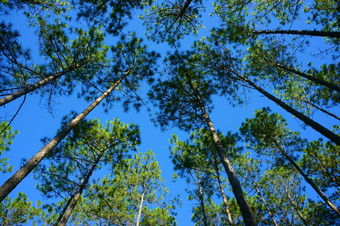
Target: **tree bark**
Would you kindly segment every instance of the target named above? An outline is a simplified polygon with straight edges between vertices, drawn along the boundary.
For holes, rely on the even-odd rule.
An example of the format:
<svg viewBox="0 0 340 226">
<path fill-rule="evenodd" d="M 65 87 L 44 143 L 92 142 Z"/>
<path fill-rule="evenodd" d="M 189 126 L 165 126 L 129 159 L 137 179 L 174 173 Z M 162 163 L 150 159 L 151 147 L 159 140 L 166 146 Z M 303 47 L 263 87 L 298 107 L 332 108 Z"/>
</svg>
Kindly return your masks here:
<svg viewBox="0 0 340 226">
<path fill-rule="evenodd" d="M 317 186 L 302 170 L 295 162 L 283 149 L 277 142 L 276 140 L 273 140 L 274 144 L 278 149 L 285 157 L 295 168 L 306 181 L 315 191 L 324 201 L 338 216 L 340 216 L 340 212 L 339 210 L 328 198 Z"/>
<path fill-rule="evenodd" d="M 0 106 L 1 106 L 10 102 L 24 95 L 34 91 L 43 86 L 47 85 L 48 83 L 53 81 L 59 78 L 68 72 L 72 70 L 72 69 L 58 73 L 55 74 L 45 78 L 34 84 L 30 86 L 24 88 L 5 97 L 0 99 Z"/>
<path fill-rule="evenodd" d="M 188 81 L 188 85 L 189 85 L 191 89 L 195 94 L 198 106 L 203 114 L 204 120 L 211 133 L 212 139 L 217 152 L 219 157 L 226 172 L 234 195 L 241 212 L 245 225 L 257 225 L 254 217 L 248 203 L 245 198 L 241 185 L 233 168 L 230 161 L 224 152 L 223 147 L 217 133 L 209 116 L 206 110 L 199 94 L 193 86 L 192 81 L 191 83 L 190 77 L 187 77 Z"/>
<path fill-rule="evenodd" d="M 254 34 L 280 34 L 299 35 L 316 36 L 320 37 L 339 38 L 340 38 L 340 32 L 335 32 L 330 31 L 328 32 L 324 31 L 308 30 L 257 30 L 252 30 L 251 32 Z"/>
<path fill-rule="evenodd" d="M 79 200 L 84 189 L 88 183 L 89 180 L 97 166 L 100 160 L 104 154 L 106 150 L 102 150 L 100 154 L 96 159 L 96 160 L 93 164 L 90 170 L 87 174 L 86 177 L 78 191 L 74 197 L 75 198 L 71 198 L 72 202 L 66 212 L 61 214 L 61 216 L 65 215 L 64 216 L 61 221 L 60 226 L 65 226 L 74 209 L 75 208 L 78 201 Z M 54 224 L 57 225 L 58 225 L 59 221 L 58 221 Z M 60 218 L 59 216 L 58 220 Z"/>
<path fill-rule="evenodd" d="M 258 91 L 264 95 L 269 99 L 273 101 L 288 112 L 290 113 L 301 120 L 305 123 L 310 126 L 317 131 L 338 145 L 340 145 L 340 137 L 334 133 L 308 117 L 296 110 L 277 98 L 266 91 L 264 90 L 246 77 L 243 76 L 236 71 L 235 71 L 231 69 L 229 70 L 233 73 L 243 81 L 247 82 L 250 86 L 254 88 Z"/>
<path fill-rule="evenodd" d="M 292 68 L 288 67 L 285 66 L 277 63 L 274 63 L 274 65 L 285 70 L 289 72 L 291 72 L 300 76 L 316 83 L 320 85 L 322 85 L 332 90 L 336 91 L 340 93 L 340 87 L 336 85 L 321 79 L 319 79 L 317 78 L 301 72 Z"/>
<path fill-rule="evenodd" d="M 247 170 L 252 183 L 253 184 L 256 191 L 264 205 L 267 210 L 267 211 L 273 222 L 273 225 L 278 226 L 278 225 L 271 211 L 270 210 L 268 205 L 261 193 L 257 184 L 254 180 L 252 176 L 251 176 L 249 171 Z"/>
<path fill-rule="evenodd" d="M 226 195 L 224 191 L 222 182 L 221 180 L 219 171 L 218 167 L 217 160 L 214 155 L 214 166 L 216 174 L 217 179 L 218 181 L 219 187 L 223 200 L 223 202 L 225 206 L 225 213 L 228 218 L 228 222 L 230 225 L 234 225 L 233 224 L 231 213 L 228 206 L 228 201 Z"/>
<path fill-rule="evenodd" d="M 9 179 L 0 187 L 0 204 L 4 200 L 7 195 L 31 172 L 42 160 L 54 147 L 56 147 L 63 138 L 81 121 L 103 100 L 106 96 L 114 90 L 116 86 L 118 86 L 123 79 L 130 73 L 131 69 L 125 73 L 107 90 L 88 107 L 80 114 L 75 118 L 64 128 L 47 144 L 22 167 Z"/>
<path fill-rule="evenodd" d="M 203 218 L 203 222 L 204 226 L 208 226 L 208 222 L 206 214 L 206 212 L 204 204 L 203 189 L 201 184 L 201 180 L 200 177 L 198 182 L 199 190 L 199 195 L 200 203 L 202 210 Z"/>
<path fill-rule="evenodd" d="M 144 194 L 145 196 L 144 190 L 141 197 L 141 198 L 139 207 L 138 212 L 136 223 L 136 226 L 139 226 L 140 224 L 140 222 L 142 210 L 144 199 Z"/>
</svg>

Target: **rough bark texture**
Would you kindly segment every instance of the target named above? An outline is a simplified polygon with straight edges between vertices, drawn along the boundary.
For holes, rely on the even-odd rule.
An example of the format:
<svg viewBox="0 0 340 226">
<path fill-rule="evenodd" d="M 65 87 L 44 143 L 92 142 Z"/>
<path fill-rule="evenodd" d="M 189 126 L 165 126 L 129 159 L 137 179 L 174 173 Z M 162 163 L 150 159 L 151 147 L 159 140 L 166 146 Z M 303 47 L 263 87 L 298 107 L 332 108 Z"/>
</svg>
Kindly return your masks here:
<svg viewBox="0 0 340 226">
<path fill-rule="evenodd" d="M 75 118 L 62 130 L 47 144 L 35 155 L 30 159 L 28 160 L 26 164 L 22 167 L 10 178 L 0 187 L 0 202 L 2 202 L 9 193 L 29 174 L 41 161 L 54 147 L 56 147 L 63 138 L 82 120 L 116 87 L 127 75 L 130 72 L 127 72 L 113 85 L 98 98 L 88 107 L 80 114 Z"/>
</svg>

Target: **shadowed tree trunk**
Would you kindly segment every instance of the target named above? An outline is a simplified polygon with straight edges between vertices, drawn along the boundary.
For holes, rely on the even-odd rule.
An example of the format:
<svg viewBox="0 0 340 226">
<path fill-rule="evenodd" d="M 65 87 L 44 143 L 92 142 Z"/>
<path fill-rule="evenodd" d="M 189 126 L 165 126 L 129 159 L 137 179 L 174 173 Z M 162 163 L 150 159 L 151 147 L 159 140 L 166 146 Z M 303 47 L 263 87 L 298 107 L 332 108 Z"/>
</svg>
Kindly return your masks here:
<svg viewBox="0 0 340 226">
<path fill-rule="evenodd" d="M 273 101 L 281 107 L 293 115 L 298 118 L 311 127 L 323 135 L 328 138 L 333 142 L 338 145 L 340 145 L 340 137 L 331 131 L 321 125 L 303 114 L 286 104 L 282 101 L 264 90 L 246 77 L 241 75 L 241 74 L 236 71 L 232 69 L 227 69 L 230 71 L 243 81 L 247 83 L 252 87 L 264 95 L 269 99 Z"/>
<path fill-rule="evenodd" d="M 280 34 L 299 35 L 303 35 L 312 36 L 325 37 L 336 38 L 340 38 L 340 32 L 336 32 L 328 31 L 330 32 L 325 31 L 307 30 L 251 30 L 252 33 L 257 34 Z"/>
<path fill-rule="evenodd" d="M 277 142 L 276 140 L 272 140 L 274 144 L 278 149 L 285 157 L 294 167 L 306 181 L 315 191 L 324 201 L 338 216 L 340 216 L 340 212 L 339 210 L 328 198 L 316 185 L 302 170 L 295 162 L 283 149 Z"/>
</svg>

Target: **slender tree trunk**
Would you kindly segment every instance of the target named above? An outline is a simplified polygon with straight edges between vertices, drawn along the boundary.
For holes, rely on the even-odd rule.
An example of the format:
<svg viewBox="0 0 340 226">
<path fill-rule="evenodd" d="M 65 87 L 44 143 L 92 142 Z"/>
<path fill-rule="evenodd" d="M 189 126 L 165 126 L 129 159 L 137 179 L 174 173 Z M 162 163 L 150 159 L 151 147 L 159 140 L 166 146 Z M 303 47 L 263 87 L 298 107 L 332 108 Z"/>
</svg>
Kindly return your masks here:
<svg viewBox="0 0 340 226">
<path fill-rule="evenodd" d="M 202 112 L 206 125 L 209 129 L 211 133 L 215 148 L 227 174 L 230 184 L 232 188 L 232 191 L 236 199 L 237 203 L 239 207 L 245 224 L 250 226 L 251 225 L 257 225 L 254 217 L 248 203 L 245 198 L 241 185 L 234 170 L 230 161 L 224 152 L 223 147 L 217 133 L 209 116 L 206 110 L 199 94 L 193 86 L 189 76 L 188 78 L 188 84 L 196 96 L 198 106 Z"/>
<path fill-rule="evenodd" d="M 316 36 L 321 37 L 340 38 L 340 32 L 335 32 L 337 31 L 331 32 L 322 31 L 310 30 L 257 30 L 252 30 L 251 32 L 255 34 L 282 34 L 299 35 Z"/>
<path fill-rule="evenodd" d="M 254 180 L 249 171 L 247 170 L 252 183 L 253 184 L 256 191 L 264 205 L 267 210 L 268 213 L 273 222 L 273 225 L 278 226 L 278 225 L 271 211 L 270 210 L 270 209 L 267 203 L 262 195 L 260 190 L 257 184 Z"/>
<path fill-rule="evenodd" d="M 67 202 L 62 211 L 59 215 L 58 219 L 57 219 L 55 224 L 53 225 L 56 226 L 57 226 L 61 220 L 63 216 L 67 210 L 71 203 L 73 199 L 76 195 L 83 182 L 83 179 L 77 187 L 73 194 L 71 195 Z"/>
<path fill-rule="evenodd" d="M 57 73 L 46 78 L 41 80 L 38 82 L 30 86 L 24 88 L 5 97 L 0 99 L 0 106 L 1 106 L 10 102 L 24 95 L 34 91 L 39 88 L 48 84 L 48 83 L 53 81 L 59 78 L 71 70 L 70 70 L 62 72 L 58 73 Z"/>
<path fill-rule="evenodd" d="M 274 63 L 274 65 L 287 71 L 298 75 L 309 80 L 314 82 L 320 85 L 322 85 L 332 90 L 336 91 L 340 93 L 340 87 L 336 85 L 321 79 L 319 79 L 313 76 L 311 76 L 307 74 L 294 69 L 289 67 L 287 67 L 278 63 Z"/>
<path fill-rule="evenodd" d="M 233 224 L 231 213 L 228 206 L 228 201 L 226 195 L 224 191 L 222 182 L 220 177 L 220 173 L 219 172 L 217 159 L 214 156 L 214 166 L 216 174 L 216 176 L 218 181 L 219 187 L 223 200 L 223 202 L 225 206 L 225 213 L 228 218 L 228 222 L 230 225 L 234 225 Z"/>
<path fill-rule="evenodd" d="M 276 140 L 273 140 L 274 144 L 278 149 L 286 158 L 295 168 L 306 181 L 315 191 L 324 201 L 338 216 L 340 216 L 340 212 L 339 210 L 328 198 L 317 186 L 302 170 L 295 162 L 283 149 L 277 142 Z"/>
<path fill-rule="evenodd" d="M 145 194 L 143 190 L 142 194 L 139 207 L 138 212 L 136 223 L 136 226 L 139 226 L 140 224 L 140 222 L 142 211 L 144 199 L 144 196 Z"/>
<path fill-rule="evenodd" d="M 339 117 L 336 115 L 320 107 L 309 101 L 305 99 L 302 99 L 303 103 L 304 101 L 305 103 L 310 105 L 314 107 L 324 113 L 338 120 L 340 120 L 340 117 Z"/>
<path fill-rule="evenodd" d="M 301 120 L 308 125 L 326 137 L 330 139 L 330 140 L 338 145 L 340 145 L 340 137 L 334 133 L 308 117 L 291 107 L 283 102 L 260 87 L 251 81 L 246 77 L 243 76 L 237 72 L 231 69 L 230 71 L 237 75 L 241 80 L 246 82 L 251 86 L 271 100 L 290 113 Z"/>
<path fill-rule="evenodd" d="M 306 220 L 300 211 L 298 207 L 293 200 L 286 189 L 285 189 L 283 185 L 283 189 L 287 196 L 289 200 L 293 206 L 295 210 L 305 225 L 308 226 L 308 224 Z"/>
<path fill-rule="evenodd" d="M 79 200 L 84 189 L 88 183 L 89 180 L 97 166 L 100 160 L 104 154 L 106 150 L 102 150 L 100 154 L 96 159 L 91 168 L 87 174 L 86 177 L 78 191 L 73 199 L 73 201 L 71 197 L 72 202 L 66 212 L 61 214 L 60 216 L 64 216 L 63 217 L 61 221 L 60 226 L 65 226 L 74 209 L 75 208 L 78 201 Z M 58 221 L 54 224 L 57 225 L 58 225 L 59 221 Z M 58 220 L 60 218 L 59 216 Z"/>
<path fill-rule="evenodd" d="M 22 167 L 9 179 L 0 187 L 0 202 L 2 202 L 9 193 L 29 174 L 41 161 L 54 147 L 56 147 L 63 138 L 81 121 L 103 100 L 106 96 L 114 90 L 116 86 L 118 86 L 123 79 L 129 74 L 132 69 L 123 74 L 115 83 L 80 114 L 75 118 L 64 128 L 47 144 Z"/>
<path fill-rule="evenodd" d="M 206 212 L 204 204 L 203 190 L 201 182 L 201 181 L 200 177 L 198 182 L 199 190 L 199 195 L 200 203 L 202 211 L 203 217 L 203 222 L 204 226 L 208 226 L 208 222 L 206 214 Z"/>
</svg>

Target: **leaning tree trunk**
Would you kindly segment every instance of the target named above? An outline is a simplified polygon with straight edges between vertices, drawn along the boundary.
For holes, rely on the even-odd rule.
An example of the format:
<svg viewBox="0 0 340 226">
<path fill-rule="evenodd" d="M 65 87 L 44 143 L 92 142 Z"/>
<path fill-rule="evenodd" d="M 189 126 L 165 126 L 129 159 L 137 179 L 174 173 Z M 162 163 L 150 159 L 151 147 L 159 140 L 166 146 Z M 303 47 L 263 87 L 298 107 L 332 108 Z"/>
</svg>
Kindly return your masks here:
<svg viewBox="0 0 340 226">
<path fill-rule="evenodd" d="M 142 211 L 144 200 L 144 194 L 145 196 L 144 188 L 142 194 L 139 207 L 136 221 L 136 226 L 139 226 L 140 224 L 140 222 Z"/>
<path fill-rule="evenodd" d="M 272 140 L 274 144 L 278 149 L 285 157 L 295 168 L 306 181 L 315 191 L 324 201 L 338 216 L 340 216 L 340 212 L 339 210 L 329 199 L 317 186 L 303 171 L 295 162 L 283 149 L 277 142 L 276 140 Z"/>
<path fill-rule="evenodd" d="M 295 210 L 299 216 L 300 218 L 306 226 L 308 226 L 308 224 L 306 220 L 300 211 L 298 207 L 294 201 L 291 197 L 287 190 L 284 188 L 284 184 L 283 187 L 282 187 L 287 196 L 289 200 L 293 206 Z"/>
<path fill-rule="evenodd" d="M 125 73 L 107 90 L 88 107 L 80 114 L 75 118 L 64 128 L 47 144 L 35 155 L 30 159 L 28 160 L 26 164 L 22 167 L 9 179 L 0 187 L 0 202 L 2 202 L 9 193 L 29 174 L 42 160 L 52 149 L 56 147 L 67 134 L 81 121 L 103 100 L 106 96 L 114 90 L 116 86 L 118 86 L 123 79 L 129 74 L 131 70 L 130 70 Z"/>
<path fill-rule="evenodd" d="M 100 160 L 104 154 L 106 150 L 102 150 L 100 154 L 96 159 L 96 160 L 93 164 L 81 186 L 76 194 L 73 199 L 72 202 L 67 210 L 64 216 L 64 213 L 62 213 L 58 219 L 62 217 L 63 216 L 62 220 L 61 221 L 60 226 L 65 226 L 74 209 L 75 208 L 78 201 L 79 200 L 84 189 L 88 183 L 89 180 L 97 166 Z M 59 224 L 59 221 L 58 221 L 54 224 L 57 225 Z"/>
<path fill-rule="evenodd" d="M 221 180 L 219 171 L 218 164 L 216 157 L 214 155 L 214 167 L 216 174 L 217 179 L 218 181 L 219 187 L 223 200 L 223 202 L 225 206 L 225 213 L 228 218 L 228 222 L 230 225 L 234 225 L 233 224 L 231 213 L 228 206 L 228 201 L 226 195 L 224 191 L 222 182 Z"/>
<path fill-rule="evenodd" d="M 206 214 L 205 206 L 204 203 L 203 190 L 201 182 L 201 181 L 200 177 L 198 182 L 199 192 L 198 190 L 199 194 L 197 195 L 199 195 L 200 205 L 202 210 L 203 218 L 203 222 L 204 226 L 208 226 L 208 222 Z"/>
<path fill-rule="evenodd" d="M 273 222 L 273 225 L 278 226 L 278 225 L 271 211 L 270 210 L 270 209 L 267 203 L 262 195 L 260 190 L 257 184 L 254 179 L 251 175 L 248 169 L 247 171 L 249 175 L 249 177 L 257 193 L 265 207 L 269 215 Z"/>
<path fill-rule="evenodd" d="M 317 84 L 322 85 L 332 90 L 336 91 L 340 93 L 340 87 L 327 81 L 320 79 L 317 78 L 307 74 L 299 71 L 293 68 L 288 67 L 280 64 L 278 63 L 274 63 L 274 65 L 287 71 L 293 73 L 311 81 L 315 82 Z"/>
<path fill-rule="evenodd" d="M 340 32 L 336 32 L 328 31 L 330 32 L 325 31 L 307 30 L 252 30 L 250 31 L 254 34 L 280 34 L 299 35 L 314 36 L 321 37 L 340 38 Z"/>
<path fill-rule="evenodd" d="M 6 96 L 6 97 L 0 99 L 0 106 L 1 106 L 10 102 L 20 97 L 36 90 L 41 87 L 42 87 L 59 78 L 68 72 L 72 70 L 72 69 L 69 70 L 57 73 L 45 78 L 34 84 L 24 88 L 23 89 Z"/>
<path fill-rule="evenodd" d="M 287 111 L 304 122 L 305 123 L 326 137 L 330 139 L 330 140 L 338 145 L 340 145 L 340 137 L 331 131 L 321 125 L 303 114 L 288 105 L 279 99 L 264 90 L 246 77 L 243 76 L 236 71 L 231 69 L 229 70 L 233 73 L 243 81 L 247 83 L 261 93 Z"/>
<path fill-rule="evenodd" d="M 249 205 L 245 198 L 241 185 L 233 168 L 230 161 L 224 152 L 223 147 L 217 133 L 209 116 L 206 110 L 199 94 L 193 85 L 189 77 L 187 77 L 188 81 L 188 84 L 195 95 L 198 106 L 203 114 L 204 120 L 211 133 L 212 138 L 216 150 L 228 177 L 228 179 L 232 188 L 232 191 L 236 199 L 237 203 L 239 207 L 245 224 L 248 225 L 256 225 L 256 222 Z"/>
</svg>

